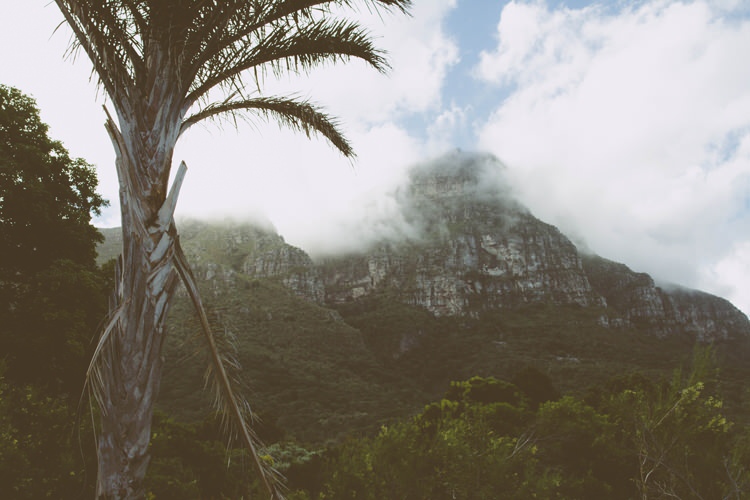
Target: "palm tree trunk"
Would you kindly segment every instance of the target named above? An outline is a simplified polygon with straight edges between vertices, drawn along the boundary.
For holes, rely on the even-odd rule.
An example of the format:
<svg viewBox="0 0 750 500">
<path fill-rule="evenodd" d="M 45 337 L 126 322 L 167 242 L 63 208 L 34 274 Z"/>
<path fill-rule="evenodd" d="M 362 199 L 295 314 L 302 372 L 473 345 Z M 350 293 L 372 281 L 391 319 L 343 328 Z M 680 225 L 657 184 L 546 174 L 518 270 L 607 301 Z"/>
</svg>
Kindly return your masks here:
<svg viewBox="0 0 750 500">
<path fill-rule="evenodd" d="M 171 162 L 174 141 L 155 139 L 156 147 L 143 148 L 138 146 L 149 143 L 142 135 L 131 131 L 124 136 L 109 117 L 107 127 L 115 146 L 122 214 L 123 250 L 117 266 L 116 289 L 109 307 L 118 317 L 98 361 L 96 382 L 101 424 L 98 451 L 97 499 L 145 499 L 144 479 L 149 459 L 148 450 L 154 404 L 158 393 L 162 367 L 161 351 L 166 332 L 165 323 L 170 302 L 176 288 L 178 276 L 172 261 L 177 232 L 173 220 L 173 212 L 185 167 L 181 165 L 173 190 L 165 197 L 166 175 L 162 175 L 165 166 Z"/>
<path fill-rule="evenodd" d="M 152 262 L 154 252 L 148 242 L 144 242 L 141 234 L 129 232 L 129 228 L 123 228 L 124 245 L 130 248 L 122 260 L 122 268 L 117 270 L 120 277 L 116 302 L 112 304 L 114 310 L 122 306 L 121 318 L 114 330 L 101 360 L 102 392 L 100 400 L 101 426 L 98 447 L 98 465 L 97 498 L 110 499 L 141 499 L 145 497 L 143 482 L 149 458 L 148 447 L 150 440 L 153 409 L 158 392 L 162 366 L 161 350 L 165 334 L 165 322 L 169 301 L 175 289 L 176 275 L 169 260 L 163 259 Z M 167 232 L 163 237 L 170 238 Z"/>
</svg>

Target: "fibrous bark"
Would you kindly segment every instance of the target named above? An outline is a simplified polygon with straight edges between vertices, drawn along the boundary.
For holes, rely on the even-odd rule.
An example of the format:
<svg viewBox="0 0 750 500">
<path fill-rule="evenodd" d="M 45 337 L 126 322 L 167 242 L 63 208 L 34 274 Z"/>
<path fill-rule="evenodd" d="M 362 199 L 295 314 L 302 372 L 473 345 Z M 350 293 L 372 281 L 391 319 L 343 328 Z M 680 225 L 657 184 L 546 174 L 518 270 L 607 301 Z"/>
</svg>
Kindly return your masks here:
<svg viewBox="0 0 750 500">
<path fill-rule="evenodd" d="M 147 466 L 153 408 L 158 392 L 162 366 L 161 351 L 166 332 L 165 324 L 169 305 L 176 288 L 178 276 L 172 262 L 177 232 L 172 218 L 180 184 L 186 168 L 182 164 L 170 196 L 164 196 L 166 179 L 161 172 L 148 170 L 144 165 L 150 165 L 132 157 L 132 152 L 166 166 L 171 162 L 174 143 L 131 130 L 131 137 L 126 137 L 109 117 L 106 126 L 115 146 L 122 212 L 123 250 L 117 265 L 116 287 L 110 306 L 111 311 L 118 314 L 97 362 L 96 394 L 101 412 L 101 427 L 98 445 L 97 498 L 137 499 L 145 497 L 143 482 Z M 133 192 L 150 193 L 149 197 L 133 196 Z"/>
</svg>

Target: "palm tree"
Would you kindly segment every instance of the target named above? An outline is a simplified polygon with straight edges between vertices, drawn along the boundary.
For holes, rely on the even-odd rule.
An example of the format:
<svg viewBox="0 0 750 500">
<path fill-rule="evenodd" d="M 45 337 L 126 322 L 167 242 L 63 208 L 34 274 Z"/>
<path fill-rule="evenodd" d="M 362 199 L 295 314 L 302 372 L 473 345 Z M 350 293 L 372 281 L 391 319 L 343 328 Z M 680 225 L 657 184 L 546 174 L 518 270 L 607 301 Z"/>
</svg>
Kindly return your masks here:
<svg viewBox="0 0 750 500">
<path fill-rule="evenodd" d="M 209 327 L 192 274 L 179 244 L 173 214 L 186 166 L 182 162 L 170 190 L 168 185 L 175 146 L 181 134 L 194 124 L 207 119 L 248 113 L 276 120 L 307 135 L 321 134 L 346 157 L 354 153 L 333 119 L 308 102 L 291 97 L 262 95 L 263 76 L 285 72 L 304 73 L 323 63 L 359 58 L 381 72 L 387 70 L 387 61 L 361 26 L 336 15 L 358 7 L 406 12 L 412 0 L 55 0 L 73 34 L 73 49 L 86 53 L 114 111 L 114 119 L 107 109 L 106 127 L 114 145 L 120 190 L 123 243 L 108 320 L 89 370 L 89 381 L 100 410 L 97 497 L 109 499 L 143 498 L 153 406 L 159 387 L 162 364 L 160 355 L 165 336 L 165 318 L 178 281 L 182 279 L 196 308 L 208 342 L 224 407 L 235 423 L 235 431 L 250 450 L 272 498 L 281 498 L 274 478 L 255 454 L 257 443 L 248 424 L 247 406 L 236 394 Z"/>
</svg>

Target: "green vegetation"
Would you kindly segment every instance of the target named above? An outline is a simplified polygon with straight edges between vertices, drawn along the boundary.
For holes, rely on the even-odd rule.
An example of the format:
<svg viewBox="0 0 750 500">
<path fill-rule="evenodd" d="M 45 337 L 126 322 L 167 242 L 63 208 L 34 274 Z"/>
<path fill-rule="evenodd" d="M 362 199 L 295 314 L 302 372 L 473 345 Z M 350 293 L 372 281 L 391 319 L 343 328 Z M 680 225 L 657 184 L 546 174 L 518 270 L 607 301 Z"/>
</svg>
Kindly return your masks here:
<svg viewBox="0 0 750 500">
<path fill-rule="evenodd" d="M 537 304 L 517 308 L 485 311 L 475 317 L 434 317 L 422 309 L 405 305 L 385 294 L 378 294 L 336 307 L 346 322 L 360 330 L 368 347 L 389 370 L 413 381 L 433 398 L 440 396 L 451 380 L 461 380 L 477 375 L 510 379 L 524 367 L 533 367 L 553 379 L 559 390 L 565 393 L 582 394 L 589 387 L 623 373 L 638 371 L 653 377 L 665 376 L 690 357 L 696 341 L 688 336 L 673 336 L 662 339 L 635 330 L 606 328 L 598 322 L 604 311 L 593 308 Z M 735 385 L 750 376 L 750 371 L 745 361 L 750 350 L 747 341 L 736 341 L 715 345 L 724 384 Z M 734 391 L 734 403 L 746 398 L 738 384 Z"/>
<path fill-rule="evenodd" d="M 11 385 L 0 373 L 0 498 L 18 500 L 24 499 L 33 500 L 44 498 L 78 498 L 82 496 L 92 496 L 91 488 L 86 486 L 86 476 L 96 470 L 90 429 L 84 423 L 76 424 L 75 403 L 64 395 L 50 393 L 31 385 Z"/>
<path fill-rule="evenodd" d="M 220 307 L 208 300 L 217 331 L 223 331 L 234 339 L 242 369 L 242 376 L 255 409 L 266 421 L 273 422 L 298 439 L 318 444 L 342 438 L 353 432 L 363 432 L 391 419 L 415 412 L 427 399 L 406 379 L 394 376 L 382 367 L 364 345 L 360 332 L 343 322 L 331 311 L 296 297 L 281 285 L 270 280 L 255 280 L 237 276 L 229 284 L 217 279 L 203 295 L 208 297 L 213 293 L 223 298 Z M 161 408 L 182 421 L 198 421 L 206 416 L 206 391 L 201 391 L 207 360 L 195 354 L 194 341 L 196 325 L 188 304 L 179 296 L 171 312 L 170 335 L 164 349 L 166 361 L 160 399 Z"/>
<path fill-rule="evenodd" d="M 527 369 L 515 375 L 517 384 L 493 378 L 473 377 L 465 381 L 451 383 L 443 398 L 427 405 L 419 414 L 381 426 L 378 432 L 349 439 L 316 451 L 287 440 L 269 447 L 263 456 L 288 477 L 289 498 L 300 500 L 378 499 L 565 499 L 746 498 L 750 493 L 750 433 L 727 416 L 718 389 L 712 349 L 698 349 L 686 370 L 675 370 L 670 378 L 655 380 L 638 373 L 618 377 L 591 388 L 584 396 L 560 395 L 551 390 L 552 382 L 537 371 Z M 210 421 L 190 426 L 159 418 L 156 424 L 164 435 L 154 435 L 154 471 L 149 477 L 153 498 L 234 498 L 241 493 L 251 493 L 258 488 L 234 467 L 220 467 L 220 443 L 213 438 L 216 424 Z"/>
<path fill-rule="evenodd" d="M 101 239 L 90 219 L 105 203 L 95 192 L 97 181 L 93 167 L 80 159 L 72 159 L 61 143 L 48 138 L 46 125 L 42 123 L 34 100 L 16 89 L 0 85 L 0 256 L 0 387 L 0 497 L 10 499 L 77 498 L 88 493 L 84 477 L 91 471 L 93 448 L 86 420 L 76 420 L 76 409 L 88 358 L 97 327 L 105 311 L 106 280 L 95 264 L 96 246 Z"/>
<path fill-rule="evenodd" d="M 62 144 L 49 138 L 46 125 L 42 123 L 34 100 L 16 89 L 0 85 L 0 256 L 0 349 L 6 364 L 6 376 L 9 381 L 47 386 L 53 390 L 63 392 L 79 391 L 87 349 L 97 324 L 102 318 L 105 304 L 102 293 L 104 285 L 95 265 L 96 245 L 102 238 L 89 221 L 106 204 L 95 192 L 97 181 L 94 168 L 83 160 L 72 158 Z"/>
<path fill-rule="evenodd" d="M 671 381 L 655 383 L 644 377 L 632 377 L 601 388 L 595 401 L 571 396 L 544 402 L 536 410 L 529 403 L 532 397 L 508 382 L 475 377 L 452 385 L 446 396 L 413 418 L 381 429 L 377 436 L 348 441 L 334 452 L 328 464 L 322 492 L 306 498 L 331 499 L 426 498 L 435 499 L 529 499 L 738 498 L 750 494 L 748 431 L 731 423 L 723 412 L 721 400 L 710 388 L 710 379 L 701 382 L 699 365 L 687 377 L 677 371 Z"/>
</svg>

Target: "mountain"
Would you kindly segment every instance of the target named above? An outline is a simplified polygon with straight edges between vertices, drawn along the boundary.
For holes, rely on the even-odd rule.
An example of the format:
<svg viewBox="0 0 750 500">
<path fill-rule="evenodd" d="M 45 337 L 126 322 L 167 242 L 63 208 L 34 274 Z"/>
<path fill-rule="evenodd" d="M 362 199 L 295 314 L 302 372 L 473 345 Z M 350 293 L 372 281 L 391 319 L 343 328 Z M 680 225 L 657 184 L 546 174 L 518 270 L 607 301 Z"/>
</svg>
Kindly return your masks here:
<svg viewBox="0 0 750 500">
<path fill-rule="evenodd" d="M 750 336 L 750 324 L 746 316 L 724 299 L 678 287 L 659 288 L 649 276 L 597 256 L 580 253 L 574 244 L 556 228 L 537 219 L 514 199 L 502 178 L 505 167 L 491 156 L 454 153 L 436 161 L 415 167 L 411 173 L 410 183 L 399 196 L 403 214 L 414 230 L 415 236 L 406 242 L 385 241 L 360 255 L 330 260 L 322 265 L 327 302 L 338 303 L 355 299 L 379 289 L 390 288 L 406 303 L 424 308 L 437 316 L 480 315 L 485 311 L 512 308 L 527 304 L 544 303 L 602 309 L 601 324 L 613 328 L 635 328 L 658 336 L 686 334 L 705 342 Z"/>
<path fill-rule="evenodd" d="M 402 234 L 403 238 L 384 237 L 357 253 L 313 260 L 307 253 L 288 244 L 270 228 L 240 223 L 179 222 L 181 241 L 198 279 L 218 330 L 235 338 L 252 400 L 263 415 L 302 440 L 319 442 L 366 430 L 390 419 L 417 411 L 424 403 L 444 392 L 449 381 L 477 375 L 509 378 L 529 365 L 551 377 L 562 391 L 581 391 L 591 383 L 634 370 L 664 375 L 688 356 L 695 343 L 714 343 L 740 393 L 750 340 L 750 323 L 746 316 L 724 299 L 684 288 L 657 286 L 651 277 L 595 255 L 584 254 L 556 228 L 537 219 L 515 199 L 504 178 L 504 167 L 493 156 L 454 153 L 411 169 L 410 182 L 396 193 L 399 211 L 388 234 Z M 184 294 L 179 294 L 170 314 L 170 337 L 165 350 L 165 376 L 160 397 L 163 408 L 186 419 L 203 418 L 209 398 L 200 391 L 204 362 L 194 358 L 190 340 L 197 328 Z M 106 230 L 100 261 L 116 255 L 119 246 L 117 230 Z"/>
</svg>

